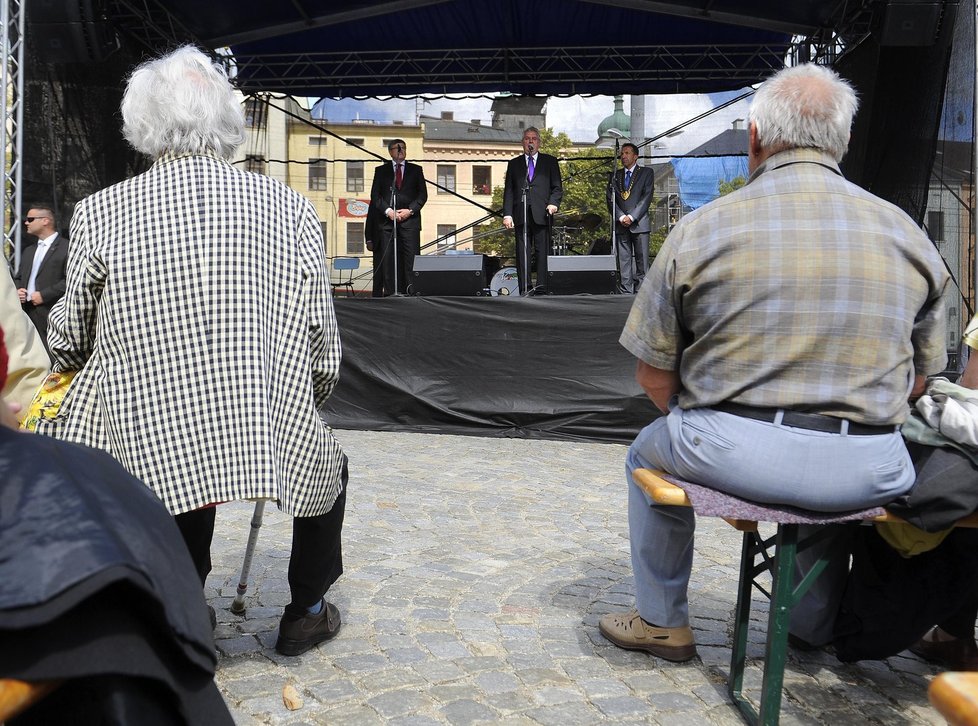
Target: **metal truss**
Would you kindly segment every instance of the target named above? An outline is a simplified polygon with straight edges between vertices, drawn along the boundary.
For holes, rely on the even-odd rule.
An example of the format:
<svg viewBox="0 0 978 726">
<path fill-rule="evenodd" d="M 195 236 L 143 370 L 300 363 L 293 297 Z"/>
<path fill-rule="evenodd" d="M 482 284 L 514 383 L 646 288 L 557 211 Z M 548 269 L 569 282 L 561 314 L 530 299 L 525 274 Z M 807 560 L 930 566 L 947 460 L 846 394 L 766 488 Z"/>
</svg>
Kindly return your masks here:
<svg viewBox="0 0 978 726">
<path fill-rule="evenodd" d="M 20 260 L 22 231 L 20 221 L 22 197 L 22 147 L 24 80 L 25 3 L 20 0 L 0 0 L 0 24 L 3 34 L 0 49 L 2 64 L 0 71 L 0 81 L 3 93 L 0 102 L 0 113 L 2 120 L 0 127 L 0 148 L 3 152 L 3 184 L 2 213 L 3 253 L 6 260 L 13 262 L 14 269 L 19 268 Z"/>
<path fill-rule="evenodd" d="M 732 84 L 750 85 L 783 67 L 788 46 L 783 44 L 770 46 L 742 45 L 663 45 L 647 46 L 457 49 L 406 51 L 349 51 L 236 56 L 239 87 L 243 90 L 301 91 L 315 87 L 321 96 L 363 95 L 376 90 L 387 94 L 420 89 L 427 92 L 496 91 L 501 89 L 528 92 L 528 88 L 562 88 L 560 92 L 585 93 L 591 83 L 618 83 L 633 89 L 644 84 L 672 84 L 678 91 L 690 84 L 723 81 Z"/>
<path fill-rule="evenodd" d="M 196 35 L 174 15 L 168 9 L 166 5 L 156 0 L 108 0 L 106 10 L 107 17 L 111 18 L 114 28 L 155 55 L 164 49 L 188 43 L 193 43 L 201 47 L 205 46 Z"/>
</svg>

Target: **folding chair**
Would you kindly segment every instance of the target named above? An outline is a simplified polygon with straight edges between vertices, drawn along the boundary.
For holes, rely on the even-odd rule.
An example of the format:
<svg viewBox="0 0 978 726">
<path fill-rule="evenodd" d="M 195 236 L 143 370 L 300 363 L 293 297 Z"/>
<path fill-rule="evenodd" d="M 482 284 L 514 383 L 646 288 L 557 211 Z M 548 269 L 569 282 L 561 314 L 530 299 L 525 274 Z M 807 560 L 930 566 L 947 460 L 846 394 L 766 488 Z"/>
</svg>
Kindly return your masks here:
<svg viewBox="0 0 978 726">
<path fill-rule="evenodd" d="M 359 269 L 360 263 L 360 257 L 335 257 L 333 260 L 333 270 L 338 273 L 338 280 L 330 283 L 334 296 L 338 288 L 347 288 L 347 296 L 353 296 L 353 275 L 355 270 Z"/>
</svg>

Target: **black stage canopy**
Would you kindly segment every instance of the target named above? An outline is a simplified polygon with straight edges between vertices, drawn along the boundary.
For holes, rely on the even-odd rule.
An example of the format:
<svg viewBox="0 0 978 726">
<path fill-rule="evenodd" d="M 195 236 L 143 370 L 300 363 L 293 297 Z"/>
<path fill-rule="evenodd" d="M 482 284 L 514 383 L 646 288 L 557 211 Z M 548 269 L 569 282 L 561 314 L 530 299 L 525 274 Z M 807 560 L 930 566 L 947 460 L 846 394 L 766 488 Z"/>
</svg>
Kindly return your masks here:
<svg viewBox="0 0 978 726">
<path fill-rule="evenodd" d="M 119 32 L 155 51 L 180 42 L 195 41 L 209 48 L 231 47 L 237 68 L 237 82 L 243 91 L 280 91 L 302 96 L 338 96 L 502 92 L 529 94 L 662 93 L 727 90 L 755 83 L 781 67 L 793 37 L 850 39 L 867 33 L 874 22 L 880 24 L 887 0 L 825 3 L 814 0 L 688 0 L 668 3 L 637 0 L 300 0 L 273 3 L 266 0 L 167 0 L 106 0 L 106 17 Z"/>
</svg>

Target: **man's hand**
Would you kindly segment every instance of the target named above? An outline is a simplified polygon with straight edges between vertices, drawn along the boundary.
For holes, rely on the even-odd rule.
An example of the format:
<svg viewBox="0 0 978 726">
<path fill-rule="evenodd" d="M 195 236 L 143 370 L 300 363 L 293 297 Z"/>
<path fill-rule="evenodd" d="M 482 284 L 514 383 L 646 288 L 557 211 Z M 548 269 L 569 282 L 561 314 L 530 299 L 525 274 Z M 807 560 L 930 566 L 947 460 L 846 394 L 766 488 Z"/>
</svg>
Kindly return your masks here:
<svg viewBox="0 0 978 726">
<path fill-rule="evenodd" d="M 513 218 L 510 216 L 503 216 L 503 223 L 504 227 L 511 230 L 514 226 Z"/>
<path fill-rule="evenodd" d="M 556 214 L 558 208 L 556 205 L 550 204 L 546 206 L 546 210 L 548 214 L 552 215 Z"/>
<path fill-rule="evenodd" d="M 43 299 L 41 295 L 37 290 L 31 296 L 31 301 L 35 306 L 43 304 Z"/>
<path fill-rule="evenodd" d="M 374 248 L 374 244 L 372 240 L 366 240 L 365 245 L 367 250 L 372 252 Z"/>
<path fill-rule="evenodd" d="M 406 220 L 412 216 L 412 211 L 409 209 L 404 208 L 397 210 L 397 220 L 399 223 Z"/>
<path fill-rule="evenodd" d="M 631 216 L 626 214 L 622 218 L 622 225 L 626 227 L 630 227 L 634 220 Z"/>
<path fill-rule="evenodd" d="M 394 221 L 395 217 L 395 214 L 393 209 L 387 209 L 385 214 L 389 220 Z"/>
<path fill-rule="evenodd" d="M 27 300 L 27 292 L 26 288 L 19 288 L 17 291 L 19 299 L 21 303 L 25 303 Z"/>
</svg>

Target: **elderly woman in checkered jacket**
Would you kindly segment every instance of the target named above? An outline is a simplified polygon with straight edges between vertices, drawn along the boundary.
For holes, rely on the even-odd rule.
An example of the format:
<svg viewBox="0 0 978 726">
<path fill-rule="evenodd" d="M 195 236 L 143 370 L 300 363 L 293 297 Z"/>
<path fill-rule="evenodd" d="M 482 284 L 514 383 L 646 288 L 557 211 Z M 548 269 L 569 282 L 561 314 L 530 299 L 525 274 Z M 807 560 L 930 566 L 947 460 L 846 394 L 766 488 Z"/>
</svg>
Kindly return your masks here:
<svg viewBox="0 0 978 726">
<path fill-rule="evenodd" d="M 125 138 L 155 160 L 149 171 L 96 193 L 77 204 L 72 220 L 66 295 L 51 312 L 49 339 L 55 370 L 78 370 L 56 420 L 39 425 L 39 432 L 107 450 L 157 494 L 177 520 L 203 583 L 210 569 L 210 547 L 217 504 L 240 499 L 270 499 L 295 520 L 289 574 L 292 601 L 284 611 L 276 647 L 283 654 L 296 655 L 337 634 L 341 614 L 323 596 L 342 571 L 340 535 L 345 507 L 346 457 L 319 413 L 337 381 L 341 348 L 331 297 L 321 225 L 310 201 L 268 176 L 241 171 L 227 161 L 244 139 L 243 113 L 223 70 L 196 48 L 185 47 L 139 66 L 129 79 L 122 105 Z"/>
</svg>

